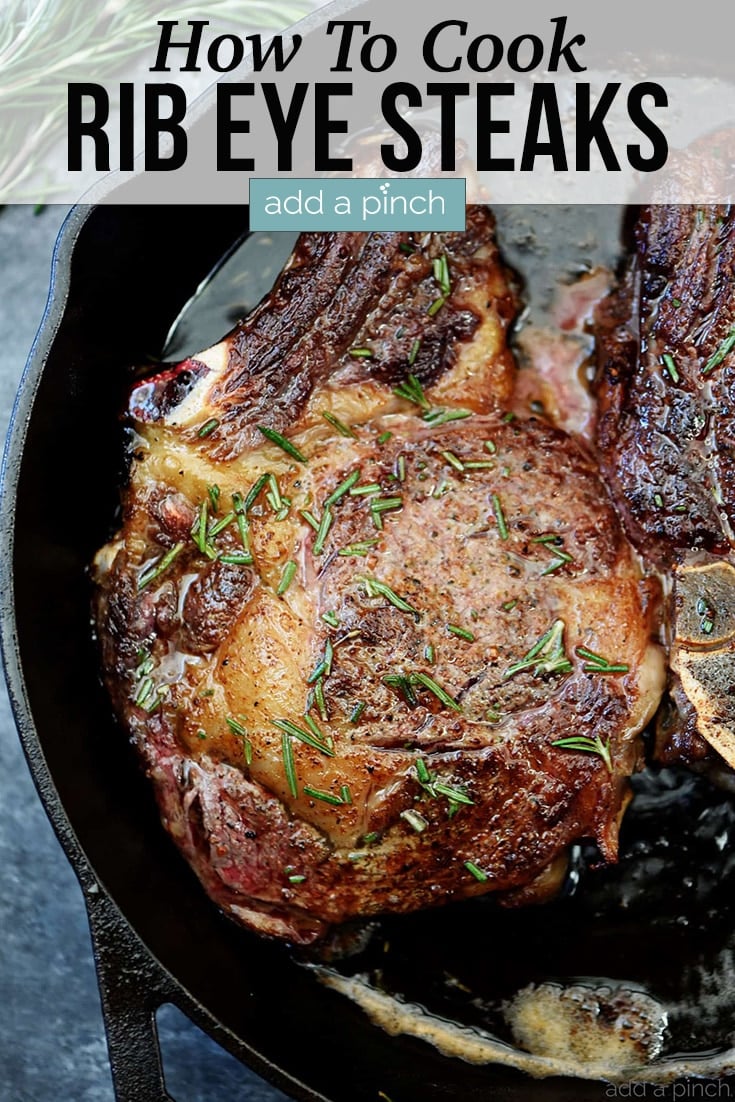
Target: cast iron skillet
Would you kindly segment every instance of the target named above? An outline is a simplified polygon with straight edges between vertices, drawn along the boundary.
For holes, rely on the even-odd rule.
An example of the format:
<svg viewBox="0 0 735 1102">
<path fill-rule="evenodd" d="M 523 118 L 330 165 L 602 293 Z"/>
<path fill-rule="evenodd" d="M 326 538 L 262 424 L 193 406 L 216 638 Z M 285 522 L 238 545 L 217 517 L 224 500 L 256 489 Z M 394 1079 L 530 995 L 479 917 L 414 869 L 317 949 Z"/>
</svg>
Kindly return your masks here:
<svg viewBox="0 0 735 1102">
<path fill-rule="evenodd" d="M 421 1041 L 384 1034 L 353 1003 L 325 988 L 285 949 L 240 929 L 220 914 L 162 831 L 152 796 L 101 687 L 90 621 L 87 566 L 114 526 L 125 463 L 119 417 L 132 365 L 160 352 L 171 324 L 207 273 L 247 235 L 246 209 L 106 206 L 73 210 L 63 229 L 55 252 L 50 302 L 21 384 L 5 457 L 0 535 L 12 558 L 12 574 L 1 596 L 2 643 L 13 708 L 32 772 L 49 816 L 81 882 L 89 914 L 116 1088 L 120 1102 L 161 1102 L 166 1099 L 153 1017 L 162 1002 L 172 1002 L 244 1062 L 298 1099 L 327 1102 L 377 1102 L 381 1090 L 396 1102 L 505 1099 L 547 1101 L 606 1098 L 603 1084 L 571 1079 L 534 1081 L 500 1066 L 477 1067 L 443 1057 Z M 681 1052 L 724 1046 L 733 1026 L 730 1013 L 714 1025 L 696 1011 L 703 967 L 716 977 L 718 955 L 731 950 L 735 862 L 728 857 L 735 834 L 734 804 L 703 781 L 670 775 L 636 779 L 639 797 L 625 820 L 621 866 L 608 872 L 583 873 L 583 890 L 550 906 L 505 913 L 487 899 L 385 921 L 379 937 L 345 969 L 381 970 L 389 986 L 452 1017 L 476 1011 L 453 1002 L 442 982 L 446 972 L 502 1000 L 531 980 L 605 977 L 628 979 L 671 1003 L 689 998 L 693 1012 L 682 1016 L 673 1040 Z"/>
<path fill-rule="evenodd" d="M 75 209 L 65 223 L 54 256 L 51 300 L 20 387 L 5 457 L 0 535 L 12 558 L 12 576 L 2 594 L 2 641 L 11 699 L 23 744 L 42 800 L 81 883 L 89 912 L 117 1093 L 121 1102 L 154 1102 L 166 1098 L 154 1027 L 154 1011 L 164 1001 L 173 1002 L 245 1063 L 298 1099 L 337 1102 L 375 1102 L 381 1089 L 399 1102 L 430 1102 L 463 1094 L 464 1099 L 528 1098 L 528 1082 L 520 1075 L 498 1069 L 478 1069 L 445 1059 L 418 1042 L 388 1038 L 347 1001 L 317 984 L 284 950 L 238 929 L 218 913 L 163 833 L 147 785 L 113 717 L 100 681 L 90 626 L 87 564 L 107 537 L 118 499 L 123 457 L 116 427 L 131 364 L 161 349 L 170 324 L 201 281 L 247 229 L 242 209 L 103 207 Z M 590 1098 L 590 1084 L 545 1082 L 534 1086 L 537 1099 Z"/>
</svg>

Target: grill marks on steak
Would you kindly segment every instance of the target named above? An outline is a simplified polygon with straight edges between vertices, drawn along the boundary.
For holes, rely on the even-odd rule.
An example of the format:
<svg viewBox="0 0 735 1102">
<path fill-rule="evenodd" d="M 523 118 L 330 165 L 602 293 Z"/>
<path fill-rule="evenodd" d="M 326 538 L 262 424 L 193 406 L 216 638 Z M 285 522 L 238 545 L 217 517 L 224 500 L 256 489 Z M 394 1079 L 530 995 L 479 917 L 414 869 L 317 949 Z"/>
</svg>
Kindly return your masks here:
<svg viewBox="0 0 735 1102">
<path fill-rule="evenodd" d="M 252 433 L 252 409 L 266 388 L 289 386 L 277 365 L 263 370 L 267 342 L 247 344 L 244 327 L 201 358 L 211 370 L 177 410 L 137 426 L 141 438 L 132 469 L 122 532 L 98 557 L 96 611 L 106 675 L 118 713 L 135 741 L 153 780 L 165 824 L 213 898 L 232 916 L 262 932 L 307 943 L 348 917 L 413 909 L 492 890 L 522 901 L 575 840 L 591 836 L 613 860 L 629 774 L 639 763 L 638 733 L 657 705 L 663 679 L 660 651 L 651 641 L 656 615 L 655 592 L 642 576 L 585 446 L 536 421 L 507 423 L 495 411 L 433 426 L 385 383 L 393 370 L 377 334 L 393 331 L 392 302 L 406 329 L 415 323 L 429 347 L 454 307 L 450 301 L 434 316 L 416 305 L 435 293 L 431 257 L 449 254 L 455 307 L 471 301 L 475 335 L 454 345 L 426 396 L 428 404 L 498 409 L 509 392 L 510 361 L 503 341 L 510 301 L 483 211 L 473 210 L 468 234 L 426 238 L 421 255 L 394 253 L 400 239 L 312 238 L 296 249 L 314 265 L 344 264 L 339 286 L 374 304 L 348 336 L 349 302 L 342 303 L 343 336 L 315 340 L 314 299 L 297 278 L 286 295 L 260 307 L 258 326 L 277 344 L 281 311 L 291 309 L 295 351 L 284 355 L 307 389 L 294 404 L 287 434 L 308 460 L 301 464 Z M 243 547 L 236 519 L 212 538 L 209 556 L 181 533 L 183 517 L 198 517 L 213 485 L 220 488 L 216 522 L 265 474 L 269 476 L 246 516 L 253 565 L 222 562 Z M 556 624 L 558 670 L 512 669 Z M 570 734 L 600 738 L 612 761 L 552 745 Z M 371 492 L 340 495 L 319 538 L 302 513 L 324 518 L 326 501 L 348 479 Z M 579 645 L 629 667 L 623 675 L 589 672 Z M 370 332 L 374 357 L 350 362 L 337 350 Z M 394 257 L 376 284 L 370 267 L 349 282 L 360 256 Z M 183 543 L 167 568 L 141 589 L 141 571 Z M 199 439 L 194 428 L 207 415 L 230 427 Z M 355 435 L 346 438 L 320 415 L 324 408 L 337 413 Z M 283 736 L 282 720 L 296 724 L 307 738 Z M 296 572 L 284 590 L 284 569 L 291 562 Z M 306 320 L 297 314 L 298 296 L 304 294 Z"/>
</svg>

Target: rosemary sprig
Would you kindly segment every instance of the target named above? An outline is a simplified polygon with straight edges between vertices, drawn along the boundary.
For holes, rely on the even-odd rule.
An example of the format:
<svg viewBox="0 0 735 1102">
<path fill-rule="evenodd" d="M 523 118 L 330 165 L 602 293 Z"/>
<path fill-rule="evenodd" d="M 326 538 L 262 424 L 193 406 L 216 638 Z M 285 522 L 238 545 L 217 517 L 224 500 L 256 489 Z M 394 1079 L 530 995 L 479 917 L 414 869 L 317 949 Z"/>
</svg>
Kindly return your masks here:
<svg viewBox="0 0 735 1102">
<path fill-rule="evenodd" d="M 377 537 L 376 538 L 368 539 L 351 544 L 339 550 L 338 555 L 342 557 L 366 557 L 374 546 L 380 541 Z"/>
<path fill-rule="evenodd" d="M 137 582 L 137 590 L 140 592 L 161 575 L 169 568 L 184 548 L 184 542 L 179 542 L 155 562 L 148 567 L 139 574 Z"/>
<path fill-rule="evenodd" d="M 583 668 L 584 672 L 609 673 L 624 673 L 629 671 L 629 665 L 622 663 L 612 663 L 608 659 L 593 652 L 582 646 L 578 646 L 575 652 L 578 656 L 586 660 Z"/>
<path fill-rule="evenodd" d="M 419 812 L 412 809 L 406 809 L 400 813 L 400 817 L 404 819 L 417 833 L 422 833 L 429 825 L 428 821 Z"/>
<path fill-rule="evenodd" d="M 258 497 L 269 480 L 269 475 L 265 473 L 258 478 L 246 497 L 244 503 L 244 511 L 246 516 L 255 503 Z"/>
<path fill-rule="evenodd" d="M 221 493 L 220 488 L 217 484 L 207 485 L 207 490 L 213 513 L 217 513 L 219 504 L 220 494 Z"/>
<path fill-rule="evenodd" d="M 706 375 L 720 365 L 725 358 L 732 350 L 735 346 L 735 326 L 733 326 L 728 335 L 722 342 L 716 352 L 709 358 L 702 371 L 702 375 Z"/>
<path fill-rule="evenodd" d="M 232 501 L 234 510 L 236 515 L 237 525 L 242 545 L 243 550 L 239 560 L 248 565 L 253 563 L 253 557 L 249 542 L 249 524 L 246 513 L 246 507 L 241 495 L 237 492 L 232 494 Z M 230 561 L 225 556 L 221 556 L 222 561 Z"/>
<path fill-rule="evenodd" d="M 303 788 L 304 795 L 321 801 L 333 806 L 343 806 L 353 803 L 348 785 L 341 786 L 340 792 L 339 796 L 306 785 Z"/>
<path fill-rule="evenodd" d="M 212 560 L 217 559 L 217 554 L 210 541 L 210 535 L 208 529 L 208 502 L 206 498 L 201 504 L 190 531 L 191 537 L 195 545 L 200 552 Z"/>
<path fill-rule="evenodd" d="M 316 728 L 318 734 L 315 735 L 311 730 L 307 731 L 290 721 L 282 719 L 274 719 L 273 723 L 275 727 L 325 755 L 329 757 L 334 757 L 334 751 L 329 745 L 321 732 Z"/>
<path fill-rule="evenodd" d="M 410 683 L 416 685 L 420 685 L 428 690 L 443 704 L 447 707 L 459 713 L 463 711 L 462 706 L 445 690 L 433 679 L 428 675 L 422 672 L 418 672 L 410 674 Z"/>
<path fill-rule="evenodd" d="M 397 595 L 391 587 L 373 576 L 367 575 L 358 575 L 355 580 L 364 586 L 367 596 L 371 598 L 382 596 L 400 611 L 412 613 L 417 620 L 422 616 L 409 602 Z"/>
<path fill-rule="evenodd" d="M 563 636 L 565 625 L 564 620 L 558 619 L 546 633 L 540 637 L 523 658 L 510 666 L 503 674 L 503 680 L 510 679 L 522 671 L 533 668 L 533 676 L 538 677 L 558 673 L 566 673 L 571 671 L 572 665 L 566 655 L 564 648 Z"/>
<path fill-rule="evenodd" d="M 499 535 L 502 540 L 507 540 L 509 535 L 506 519 L 499 496 L 494 492 L 491 497 L 493 509 Z"/>
<path fill-rule="evenodd" d="M 446 627 L 448 632 L 469 642 L 475 641 L 475 635 L 467 629 L 453 624 L 447 624 Z"/>
<path fill-rule="evenodd" d="M 284 566 L 279 584 L 276 591 L 277 596 L 282 596 L 286 593 L 292 582 L 297 571 L 297 565 L 293 560 L 289 560 Z"/>
<path fill-rule="evenodd" d="M 211 418 L 203 424 L 196 434 L 200 438 L 205 438 L 212 434 L 219 426 L 220 422 L 218 418 Z"/>
<path fill-rule="evenodd" d="M 324 501 L 324 509 L 329 508 L 336 503 L 356 485 L 362 475 L 359 469 L 354 471 L 344 479 Z"/>
<path fill-rule="evenodd" d="M 662 361 L 672 382 L 679 383 L 680 379 L 680 376 L 673 357 L 670 353 L 664 353 L 662 357 Z"/>
<path fill-rule="evenodd" d="M 559 748 L 600 755 L 611 775 L 613 771 L 609 737 L 603 745 L 598 734 L 594 738 L 586 736 L 573 736 L 554 741 L 552 745 Z"/>
<path fill-rule="evenodd" d="M 489 878 L 487 874 L 475 863 L 470 860 L 464 861 L 464 867 L 471 873 L 474 878 L 480 882 L 486 882 Z"/>
<path fill-rule="evenodd" d="M 284 436 L 276 431 L 266 426 L 260 425 L 255 426 L 267 440 L 280 448 L 291 457 L 304 465 L 308 462 L 306 458 L 300 450 Z"/>
<path fill-rule="evenodd" d="M 440 258 L 436 258 L 433 262 L 433 275 L 440 288 L 442 294 L 445 298 L 449 297 L 451 290 L 451 282 L 448 261 L 446 254 L 443 254 Z"/>
<path fill-rule="evenodd" d="M 327 506 L 323 511 L 312 550 L 314 555 L 319 555 L 322 553 L 326 539 L 333 522 L 333 515 L 331 509 Z"/>
<path fill-rule="evenodd" d="M 284 769 L 290 792 L 293 798 L 298 797 L 298 783 L 290 734 L 284 730 L 282 733 L 282 754 Z"/>
<path fill-rule="evenodd" d="M 324 409 L 321 416 L 341 435 L 348 438 L 358 439 L 357 435 L 353 429 L 340 420 L 337 416 Z"/>
</svg>

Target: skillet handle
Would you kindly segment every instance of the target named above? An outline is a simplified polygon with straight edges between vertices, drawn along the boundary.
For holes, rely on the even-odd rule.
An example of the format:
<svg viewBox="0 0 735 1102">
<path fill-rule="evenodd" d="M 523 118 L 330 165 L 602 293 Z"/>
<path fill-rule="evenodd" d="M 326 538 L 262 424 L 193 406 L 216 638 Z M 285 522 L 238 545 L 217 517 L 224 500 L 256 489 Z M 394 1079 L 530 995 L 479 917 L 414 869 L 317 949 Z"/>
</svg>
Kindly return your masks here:
<svg viewBox="0 0 735 1102">
<path fill-rule="evenodd" d="M 155 1018 L 156 1011 L 169 997 L 169 984 L 163 971 L 119 913 L 115 905 L 97 884 L 84 886 L 107 1039 L 111 1070 L 117 1102 L 175 1102 L 166 1090 Z"/>
</svg>

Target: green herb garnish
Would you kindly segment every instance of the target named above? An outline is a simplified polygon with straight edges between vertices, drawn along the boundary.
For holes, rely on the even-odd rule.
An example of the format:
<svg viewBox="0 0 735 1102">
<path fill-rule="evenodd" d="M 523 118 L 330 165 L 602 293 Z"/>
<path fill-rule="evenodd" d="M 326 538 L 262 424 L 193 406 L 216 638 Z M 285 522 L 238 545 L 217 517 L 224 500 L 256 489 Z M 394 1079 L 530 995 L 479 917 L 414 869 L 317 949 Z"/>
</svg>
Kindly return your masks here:
<svg viewBox="0 0 735 1102">
<path fill-rule="evenodd" d="M 359 359 L 373 359 L 374 353 L 372 349 L 365 347 L 356 347 L 348 350 L 348 354 L 354 358 Z"/>
<path fill-rule="evenodd" d="M 445 690 L 427 674 L 420 672 L 410 674 L 410 683 L 416 685 L 421 685 L 428 690 L 442 703 L 447 707 L 459 713 L 463 711 L 462 706 Z"/>
<path fill-rule="evenodd" d="M 414 365 L 421 347 L 421 338 L 416 338 L 413 342 L 408 357 L 408 363 L 410 367 Z"/>
<path fill-rule="evenodd" d="M 609 739 L 603 744 L 599 736 L 592 738 L 585 736 L 574 736 L 554 741 L 551 745 L 564 749 L 600 755 L 611 775 L 613 771 Z"/>
<path fill-rule="evenodd" d="M 475 635 L 469 630 L 453 624 L 447 624 L 446 627 L 448 632 L 470 642 L 475 641 Z"/>
<path fill-rule="evenodd" d="M 491 499 L 492 501 L 493 511 L 496 521 L 500 538 L 504 540 L 508 539 L 508 529 L 503 509 L 499 496 L 494 492 Z"/>
<path fill-rule="evenodd" d="M 307 731 L 290 721 L 281 719 L 274 719 L 272 724 L 284 733 L 297 739 L 307 745 L 317 750 L 326 756 L 330 757 L 334 757 L 334 751 L 329 745 L 321 732 L 316 727 L 317 734 L 312 733 L 312 730 Z"/>
<path fill-rule="evenodd" d="M 451 282 L 448 261 L 445 253 L 440 258 L 436 258 L 433 262 L 433 275 L 435 280 L 439 285 L 442 295 L 446 298 L 451 294 Z"/>
<path fill-rule="evenodd" d="M 607 659 L 581 646 L 576 647 L 576 654 L 586 660 L 583 668 L 584 672 L 611 673 L 624 673 L 629 671 L 629 665 L 620 663 L 612 663 Z"/>
<path fill-rule="evenodd" d="M 326 506 L 323 511 L 312 550 L 314 555 L 319 555 L 322 553 L 326 539 L 333 522 L 333 515 L 330 508 Z"/>
<path fill-rule="evenodd" d="M 364 557 L 368 555 L 373 547 L 379 542 L 378 537 L 372 539 L 368 539 L 357 542 L 339 550 L 338 555 L 342 557 Z"/>
<path fill-rule="evenodd" d="M 702 374 L 707 375 L 720 364 L 735 346 L 735 327 L 733 327 L 728 335 L 723 341 L 715 353 L 710 358 L 703 369 Z"/>
<path fill-rule="evenodd" d="M 386 443 L 387 441 L 391 439 L 392 435 L 391 431 L 386 431 L 377 436 L 377 443 L 381 445 Z"/>
<path fill-rule="evenodd" d="M 244 512 L 247 514 L 254 504 L 269 479 L 268 473 L 260 475 L 244 500 Z"/>
<path fill-rule="evenodd" d="M 429 825 L 428 821 L 418 812 L 412 809 L 408 809 L 400 812 L 400 817 L 404 819 L 417 833 L 422 833 Z"/>
<path fill-rule="evenodd" d="M 559 619 L 552 626 L 534 645 L 521 660 L 511 665 L 503 674 L 503 679 L 506 680 L 525 670 L 533 668 L 533 675 L 537 677 L 557 673 L 566 673 L 571 671 L 572 665 L 564 652 L 563 636 L 565 625 L 563 620 Z"/>
<path fill-rule="evenodd" d="M 284 436 L 271 428 L 261 425 L 255 426 L 267 440 L 280 448 L 290 456 L 302 464 L 306 464 L 307 460 L 301 451 Z"/>
<path fill-rule="evenodd" d="M 324 508 L 327 509 L 337 502 L 353 488 L 360 478 L 360 471 L 356 470 L 344 479 L 326 499 L 324 503 Z"/>
<path fill-rule="evenodd" d="M 419 619 L 421 614 L 408 602 L 396 594 L 394 590 L 385 583 L 372 576 L 364 575 L 358 575 L 356 579 L 360 584 L 364 585 L 367 596 L 371 598 L 382 596 L 392 605 L 401 611 L 412 613 L 417 620 Z"/>
<path fill-rule="evenodd" d="M 282 735 L 282 754 L 284 769 L 290 792 L 293 798 L 298 797 L 298 784 L 291 740 L 291 736 L 287 731 L 283 730 Z"/>
<path fill-rule="evenodd" d="M 137 586 L 138 593 L 161 575 L 169 568 L 184 548 L 184 542 L 179 542 L 155 562 L 141 572 L 138 577 Z"/>
<path fill-rule="evenodd" d="M 678 383 L 680 379 L 679 373 L 672 355 L 670 353 L 666 353 L 662 356 L 662 360 L 667 370 L 668 375 L 674 383 Z"/>
<path fill-rule="evenodd" d="M 279 584 L 276 592 L 278 596 L 283 596 L 290 586 L 297 572 L 297 565 L 294 561 L 290 560 L 284 566 Z"/>
<path fill-rule="evenodd" d="M 339 625 L 340 621 L 335 611 L 331 610 L 322 614 L 321 619 L 329 626 L 336 629 Z"/>
<path fill-rule="evenodd" d="M 471 873 L 474 878 L 480 882 L 486 882 L 489 878 L 487 874 L 472 861 L 469 860 L 464 862 L 464 867 Z"/>
<path fill-rule="evenodd" d="M 332 413 L 326 410 L 322 412 L 322 417 L 339 433 L 344 437 L 358 439 L 357 435 L 352 428 L 348 426 Z"/>
<path fill-rule="evenodd" d="M 352 802 L 348 785 L 343 785 L 338 796 L 331 793 L 316 789 L 310 786 L 304 786 L 303 791 L 304 795 L 308 796 L 334 806 L 343 806 Z"/>
<path fill-rule="evenodd" d="M 218 510 L 220 494 L 220 488 L 217 484 L 207 485 L 207 491 L 213 511 L 215 514 Z"/>
<path fill-rule="evenodd" d="M 203 438 L 207 437 L 217 429 L 220 423 L 220 421 L 216 418 L 211 418 L 202 425 L 197 434 L 199 438 Z"/>
</svg>

